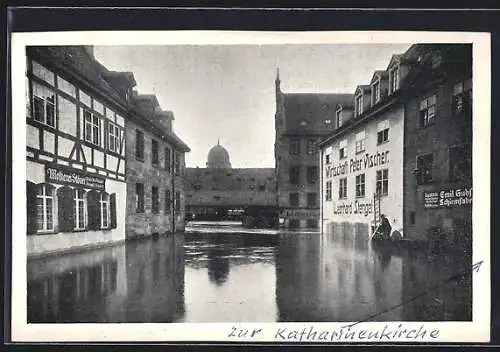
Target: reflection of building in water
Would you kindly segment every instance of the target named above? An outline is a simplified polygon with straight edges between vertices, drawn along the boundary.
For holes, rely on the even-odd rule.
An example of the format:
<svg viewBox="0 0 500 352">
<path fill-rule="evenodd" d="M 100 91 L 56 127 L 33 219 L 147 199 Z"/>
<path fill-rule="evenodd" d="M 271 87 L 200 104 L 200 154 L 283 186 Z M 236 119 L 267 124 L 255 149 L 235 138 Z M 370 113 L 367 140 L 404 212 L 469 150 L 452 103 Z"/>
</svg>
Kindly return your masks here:
<svg viewBox="0 0 500 352">
<path fill-rule="evenodd" d="M 160 238 L 156 241 L 143 241 L 127 245 L 127 271 L 129 298 L 125 309 L 127 313 L 126 322 L 148 322 L 161 323 L 174 322 L 180 319 L 184 313 L 184 257 L 183 248 L 184 238 L 180 235 L 170 235 Z"/>
<path fill-rule="evenodd" d="M 369 227 L 344 226 L 337 236 L 331 234 L 308 238 L 301 236 L 284 236 L 277 254 L 277 298 L 281 321 L 347 321 L 360 320 L 398 304 L 401 300 L 402 290 L 402 259 L 397 257 L 378 252 L 366 246 L 366 239 L 362 242 L 354 240 L 354 233 L 361 232 L 358 236 L 366 236 Z M 399 320 L 399 311 L 397 310 L 374 319 L 375 320 Z"/>
<path fill-rule="evenodd" d="M 228 249 L 216 248 L 214 249 L 209 249 L 207 253 L 208 259 L 208 273 L 210 280 L 218 285 L 222 285 L 226 280 L 229 274 L 230 270 L 230 265 L 228 256 L 229 252 Z"/>
<path fill-rule="evenodd" d="M 110 317 L 120 320 L 120 307 L 127 295 L 127 284 L 124 245 L 110 249 L 95 251 L 90 256 L 88 253 L 62 257 L 30 260 L 28 264 L 28 322 L 106 322 Z"/>
</svg>

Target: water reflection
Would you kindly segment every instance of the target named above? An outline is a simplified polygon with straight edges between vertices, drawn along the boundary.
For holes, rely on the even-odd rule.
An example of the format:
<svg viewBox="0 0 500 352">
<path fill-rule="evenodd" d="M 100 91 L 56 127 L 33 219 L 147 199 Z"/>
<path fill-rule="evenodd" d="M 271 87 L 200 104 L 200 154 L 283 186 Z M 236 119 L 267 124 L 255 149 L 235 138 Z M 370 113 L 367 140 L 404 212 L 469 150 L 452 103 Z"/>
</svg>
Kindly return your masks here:
<svg viewBox="0 0 500 352">
<path fill-rule="evenodd" d="M 266 233 L 210 232 L 172 235 L 132 242 L 123 245 L 81 253 L 28 261 L 28 322 L 271 322 L 278 321 L 291 322 L 354 321 L 368 318 L 372 321 L 394 320 L 411 321 L 445 320 L 450 321 L 471 320 L 471 306 L 472 288 L 471 259 L 460 255 L 446 255 L 431 257 L 422 252 L 371 244 L 367 241 L 369 230 L 365 225 L 332 224 L 327 233 Z M 447 278 L 468 269 L 468 274 L 448 283 L 443 283 Z"/>
<path fill-rule="evenodd" d="M 73 254 L 30 260 L 27 265 L 28 283 L 28 323 L 42 322 L 46 323 L 57 322 L 165 322 L 176 321 L 182 316 L 184 307 L 183 290 L 184 285 L 183 236 L 164 236 L 156 241 L 149 240 L 133 242 L 123 245 Z"/>
</svg>

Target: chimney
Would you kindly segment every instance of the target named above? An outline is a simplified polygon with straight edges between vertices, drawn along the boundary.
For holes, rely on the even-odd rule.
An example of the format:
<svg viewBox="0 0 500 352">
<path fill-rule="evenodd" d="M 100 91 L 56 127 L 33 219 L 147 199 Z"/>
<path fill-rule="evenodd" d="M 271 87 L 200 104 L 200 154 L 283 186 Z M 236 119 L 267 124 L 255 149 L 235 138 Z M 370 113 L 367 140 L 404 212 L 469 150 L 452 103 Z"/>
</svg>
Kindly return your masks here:
<svg viewBox="0 0 500 352">
<path fill-rule="evenodd" d="M 155 111 L 155 115 L 156 119 L 160 124 L 166 131 L 171 132 L 172 130 L 172 120 L 174 119 L 173 112 L 159 109 Z"/>
</svg>

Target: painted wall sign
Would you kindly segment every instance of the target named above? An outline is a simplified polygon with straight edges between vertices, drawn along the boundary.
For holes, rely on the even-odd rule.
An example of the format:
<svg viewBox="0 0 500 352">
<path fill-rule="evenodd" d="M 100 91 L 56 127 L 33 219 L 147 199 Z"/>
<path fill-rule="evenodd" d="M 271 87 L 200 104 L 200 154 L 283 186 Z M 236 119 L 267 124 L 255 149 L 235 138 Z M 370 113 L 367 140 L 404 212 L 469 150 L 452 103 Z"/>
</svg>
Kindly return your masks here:
<svg viewBox="0 0 500 352">
<path fill-rule="evenodd" d="M 333 212 L 336 215 L 362 215 L 367 216 L 373 213 L 373 202 L 364 200 L 365 201 L 355 200 L 354 202 L 335 204 Z"/>
<path fill-rule="evenodd" d="M 317 210 L 313 210 L 293 209 L 286 209 L 288 210 L 283 210 L 280 215 L 280 217 L 286 217 L 303 218 L 307 218 L 316 217 L 318 216 L 318 212 Z"/>
<path fill-rule="evenodd" d="M 105 190 L 105 178 L 93 175 L 86 172 L 82 170 L 75 170 L 75 169 L 57 164 L 45 164 L 45 173 L 47 182 L 67 185 L 98 190 Z"/>
<path fill-rule="evenodd" d="M 336 165 L 327 166 L 326 171 L 326 177 L 329 178 L 344 175 L 349 173 L 356 172 L 366 169 L 382 165 L 385 165 L 389 163 L 389 151 L 387 151 L 372 153 L 374 154 L 367 153 L 363 156 L 358 158 L 352 158 Z"/>
<path fill-rule="evenodd" d="M 464 189 L 458 189 L 444 190 L 429 192 L 424 192 L 424 208 L 430 208 L 455 207 L 468 206 L 472 205 L 472 188 L 466 188 Z"/>
</svg>

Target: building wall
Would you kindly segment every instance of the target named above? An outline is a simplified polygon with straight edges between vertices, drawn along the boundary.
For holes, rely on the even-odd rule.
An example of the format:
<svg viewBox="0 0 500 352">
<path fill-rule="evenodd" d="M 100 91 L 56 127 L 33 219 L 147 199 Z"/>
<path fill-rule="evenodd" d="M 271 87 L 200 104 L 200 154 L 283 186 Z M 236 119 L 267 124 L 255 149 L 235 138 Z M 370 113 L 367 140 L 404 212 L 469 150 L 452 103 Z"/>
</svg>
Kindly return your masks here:
<svg viewBox="0 0 500 352">
<path fill-rule="evenodd" d="M 63 52 L 67 49 L 45 49 L 28 51 L 26 90 L 26 130 L 27 144 L 26 148 L 27 166 L 26 170 L 27 188 L 27 255 L 33 256 L 119 242 L 125 240 L 125 208 L 126 190 L 125 186 L 124 118 L 123 102 L 110 97 L 109 89 L 75 78 L 73 71 L 59 67 L 52 54 Z M 83 226 L 76 230 L 75 190 L 83 191 Z M 84 65 L 83 76 L 87 75 L 92 63 L 86 53 L 76 50 L 71 57 Z M 86 132 L 85 116 L 89 113 L 98 122 L 94 131 L 96 139 L 88 140 Z M 52 198 L 46 201 L 49 216 L 45 216 L 40 203 L 44 184 L 53 192 Z M 106 126 L 114 126 L 117 130 L 117 142 L 121 148 L 112 148 Z M 97 197 L 108 196 L 107 223 L 101 218 L 103 209 Z M 65 178 L 52 177 L 46 165 Z M 52 222 L 43 220 L 52 218 Z M 78 173 L 79 179 L 73 178 Z"/>
<path fill-rule="evenodd" d="M 293 221 L 301 228 L 310 227 L 316 227 L 319 214 L 319 190 L 320 192 L 318 177 L 310 184 L 307 179 L 307 167 L 313 167 L 317 168 L 317 175 L 319 175 L 319 166 L 317 153 L 311 154 L 307 154 L 307 142 L 310 140 L 316 143 L 320 141 L 320 137 L 312 135 L 313 136 L 303 136 L 291 137 L 285 136 L 281 137 L 279 147 L 277 150 L 278 166 L 276 170 L 277 176 L 278 190 L 277 199 L 280 210 L 280 216 L 284 221 L 283 226 L 288 227 L 295 227 Z M 290 167 L 299 167 L 299 180 L 297 184 L 290 183 Z M 300 141 L 300 151 L 298 155 L 290 155 L 290 140 L 296 140 Z M 290 204 L 290 193 L 297 193 L 299 196 L 299 203 L 297 207 Z M 308 206 L 307 199 L 309 193 L 316 193 L 316 205 Z"/>
<path fill-rule="evenodd" d="M 402 104 L 391 107 L 385 112 L 369 120 L 364 124 L 341 135 L 322 149 L 322 170 L 321 177 L 322 193 L 321 197 L 322 211 L 321 217 L 323 220 L 322 231 L 333 232 L 333 225 L 345 222 L 353 224 L 366 224 L 371 227 L 374 221 L 374 195 L 376 191 L 376 183 L 377 171 L 388 169 L 388 193 L 380 198 L 380 212 L 386 215 L 391 224 L 393 231 L 398 230 L 403 234 L 403 153 L 404 112 Z M 365 174 L 365 197 L 356 197 L 356 175 Z M 365 131 L 365 151 L 355 154 L 356 134 Z M 347 177 L 347 197 L 339 200 L 339 180 Z M 389 126 L 388 141 L 380 144 L 377 141 L 377 132 Z M 347 155 L 345 159 L 339 160 L 340 143 L 347 141 Z M 332 183 L 332 193 L 331 200 L 326 199 L 327 181 Z M 369 158 L 378 159 L 377 164 L 370 165 Z M 326 163 L 326 157 L 329 153 L 332 162 Z"/>
<path fill-rule="evenodd" d="M 171 232 L 173 228 L 172 224 L 175 218 L 175 231 L 184 229 L 184 194 L 181 176 L 175 176 L 174 188 L 172 182 L 174 172 L 173 165 L 173 149 L 172 145 L 164 141 L 131 119 L 127 124 L 126 133 L 126 140 L 129 147 L 126 151 L 127 161 L 126 177 L 127 181 L 127 209 L 126 226 L 127 238 L 131 238 Z M 136 204 L 136 183 L 144 184 L 144 212 L 137 212 Z M 136 130 L 142 131 L 144 136 L 144 158 L 139 160 L 136 156 Z M 152 139 L 158 141 L 159 165 L 152 165 Z M 159 202 L 158 212 L 153 214 L 152 191 L 153 186 L 158 188 Z M 174 212 L 175 192 L 181 192 L 181 212 Z M 165 168 L 165 148 L 169 148 L 171 156 L 169 168 Z M 169 208 L 166 207 L 166 190 L 170 191 L 171 202 Z M 180 153 L 181 161 L 181 171 L 184 167 L 184 153 Z"/>
<path fill-rule="evenodd" d="M 452 242 L 470 239 L 472 222 L 472 204 L 451 207 L 441 206 L 426 208 L 424 204 L 424 193 L 436 192 L 436 199 L 441 199 L 441 191 L 472 190 L 472 178 L 457 182 L 450 180 L 449 175 L 450 160 L 449 153 L 451 147 L 469 143 L 469 155 L 472 155 L 472 117 L 455 115 L 452 108 L 452 90 L 455 83 L 472 78 L 470 67 L 462 66 L 457 66 L 444 75 L 445 79 L 437 81 L 433 84 L 421 89 L 406 102 L 405 161 L 405 222 L 404 227 L 409 239 L 416 240 L 427 240 L 426 231 L 433 226 L 437 226 L 446 232 L 449 240 Z M 434 124 L 424 128 L 419 127 L 419 106 L 422 99 L 433 93 L 437 95 L 437 112 Z M 424 185 L 418 185 L 415 173 L 417 166 L 417 156 L 432 152 L 434 161 L 432 169 L 432 182 Z M 472 193 L 461 198 L 472 200 Z M 461 58 L 455 57 L 456 61 Z M 461 197 L 451 197 L 456 199 Z"/>
</svg>

